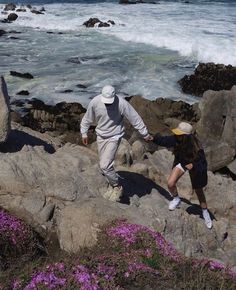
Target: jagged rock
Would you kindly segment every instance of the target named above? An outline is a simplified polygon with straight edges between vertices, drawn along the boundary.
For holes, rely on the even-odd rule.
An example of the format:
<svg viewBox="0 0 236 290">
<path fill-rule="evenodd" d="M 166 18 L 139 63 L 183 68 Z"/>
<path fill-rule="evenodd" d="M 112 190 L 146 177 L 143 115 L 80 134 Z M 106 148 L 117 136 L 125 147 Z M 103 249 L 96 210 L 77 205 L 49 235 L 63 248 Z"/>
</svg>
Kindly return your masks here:
<svg viewBox="0 0 236 290">
<path fill-rule="evenodd" d="M 8 137 L 10 130 L 10 115 L 9 98 L 5 81 L 3 77 L 1 77 L 0 84 L 0 143 L 6 141 Z"/>
<path fill-rule="evenodd" d="M 10 13 L 7 18 L 8 21 L 15 21 L 18 17 L 19 16 L 15 13 Z"/>
<path fill-rule="evenodd" d="M 76 253 L 81 248 L 85 246 L 91 247 L 96 244 L 98 233 L 103 225 L 117 218 L 127 218 L 131 222 L 152 226 L 156 222 L 150 220 L 136 208 L 132 208 L 126 205 L 110 202 L 104 199 L 96 198 L 80 203 L 75 203 L 72 205 L 66 207 L 59 212 L 56 218 L 58 227 L 58 236 L 61 248 L 70 253 Z"/>
<path fill-rule="evenodd" d="M 26 9 L 24 8 L 20 8 L 16 9 L 16 12 L 26 12 Z"/>
<path fill-rule="evenodd" d="M 146 149 L 144 143 L 139 140 L 136 140 L 132 145 L 132 155 L 134 160 L 141 160 L 143 156 L 146 151 Z"/>
<path fill-rule="evenodd" d="M 29 91 L 25 90 L 21 90 L 23 91 L 20 91 L 16 94 L 19 95 L 29 95 Z"/>
<path fill-rule="evenodd" d="M 206 143 L 205 148 L 206 157 L 208 162 L 208 169 L 212 171 L 215 171 L 220 169 L 226 166 L 227 165 L 234 159 L 235 155 L 235 149 L 229 146 L 229 144 L 225 142 L 222 142 L 208 139 L 205 143 Z"/>
<path fill-rule="evenodd" d="M 201 118 L 197 124 L 197 129 L 198 133 L 202 139 L 211 139 L 216 140 L 216 142 L 222 141 L 228 143 L 232 148 L 236 149 L 236 97 L 235 99 L 236 91 L 236 85 L 229 91 L 221 91 L 217 92 L 213 91 L 209 91 L 205 92 L 199 104 L 199 107 L 201 111 Z"/>
<path fill-rule="evenodd" d="M 132 152 L 131 147 L 127 140 L 123 138 L 122 138 L 121 142 L 118 148 L 116 155 L 116 165 L 131 165 L 132 161 Z"/>
<path fill-rule="evenodd" d="M 29 73 L 22 73 L 14 71 L 10 71 L 10 75 L 23 78 L 29 79 L 33 79 L 34 77 Z"/>
<path fill-rule="evenodd" d="M 133 96 L 130 100 L 130 104 L 135 108 L 142 118 L 150 131 L 153 135 L 157 132 L 164 133 L 170 132 L 168 126 L 166 125 L 164 120 L 167 118 L 175 118 L 180 121 L 184 120 L 190 122 L 195 122 L 199 120 L 199 111 L 197 105 L 190 105 L 182 101 L 173 101 L 169 99 L 158 98 L 154 101 L 147 100 L 139 96 Z M 131 125 L 127 123 L 127 126 L 130 130 Z"/>
<path fill-rule="evenodd" d="M 6 4 L 4 8 L 4 11 L 8 11 L 15 10 L 16 9 L 16 5 L 12 3 L 8 3 L 10 4 Z"/>
<path fill-rule="evenodd" d="M 235 160 L 231 162 L 231 163 L 227 165 L 228 169 L 235 175 L 236 175 L 236 158 Z"/>
<path fill-rule="evenodd" d="M 178 81 L 183 91 L 188 94 L 193 94 L 201 97 L 203 93 L 208 90 L 213 90 L 217 91 L 222 90 L 230 90 L 234 84 L 236 86 L 236 68 L 231 65 L 226 66 L 222 64 L 206 63 L 199 63 L 193 75 L 186 75 Z"/>
<path fill-rule="evenodd" d="M 34 100 L 29 101 L 27 106 L 26 113 L 22 119 L 22 124 L 29 127 L 42 132 L 50 131 L 57 135 L 65 134 L 62 137 L 64 141 L 75 143 L 81 143 L 81 137 L 78 133 L 80 129 L 79 125 L 82 117 L 86 110 L 78 103 L 67 103 L 63 102 L 59 103 L 54 106 L 48 105 L 41 101 L 36 99 L 32 99 Z M 90 134 L 92 139 L 91 138 L 91 142 L 96 137 Z"/>
<path fill-rule="evenodd" d="M 97 27 L 110 27 L 111 25 L 115 25 L 115 22 L 111 20 L 110 20 L 107 22 L 103 22 L 101 21 L 97 18 L 90 18 L 90 19 L 84 22 L 83 25 L 85 25 L 87 27 L 93 27 L 97 25 L 99 26 Z"/>
<path fill-rule="evenodd" d="M 86 171 L 96 172 L 97 168 L 91 165 L 95 164 L 94 158 L 92 154 L 85 154 L 89 149 L 77 146 L 72 146 L 68 145 L 58 149 L 55 154 L 50 154 L 44 151 L 43 147 L 38 147 L 24 146 L 20 152 L 13 153 L 8 156 L 4 155 L 0 157 L 1 161 L 0 178 L 1 190 L 4 191 L 14 192 L 15 194 L 22 195 L 32 192 L 38 192 L 42 193 L 46 196 L 49 196 L 64 200 L 72 201 L 77 199 L 99 195 L 99 187 L 105 186 L 105 179 L 103 185 L 103 179 L 101 175 L 96 174 L 89 184 L 84 179 L 84 172 Z"/>
<path fill-rule="evenodd" d="M 31 13 L 39 15 L 37 14 L 45 14 L 41 11 L 39 11 L 35 9 L 31 9 L 31 11 L 30 9 Z"/>
</svg>

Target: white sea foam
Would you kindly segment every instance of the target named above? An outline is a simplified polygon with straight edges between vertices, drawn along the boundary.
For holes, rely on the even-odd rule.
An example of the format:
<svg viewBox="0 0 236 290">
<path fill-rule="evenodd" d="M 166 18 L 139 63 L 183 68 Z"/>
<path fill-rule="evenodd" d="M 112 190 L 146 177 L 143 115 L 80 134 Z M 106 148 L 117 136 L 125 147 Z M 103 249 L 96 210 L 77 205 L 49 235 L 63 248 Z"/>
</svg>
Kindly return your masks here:
<svg viewBox="0 0 236 290">
<path fill-rule="evenodd" d="M 177 80 L 185 75 L 193 72 L 194 67 L 199 61 L 220 63 L 236 65 L 236 4 L 232 4 L 235 8 L 220 3 L 196 4 L 187 5 L 183 3 L 164 2 L 157 5 L 144 4 L 124 6 L 116 3 L 78 4 L 56 4 L 44 5 L 46 11 L 44 15 L 34 15 L 30 11 L 18 13 L 19 17 L 15 22 L 6 25 L 6 30 L 20 30 L 19 40 L 8 39 L 1 43 L 1 52 L 0 56 L 1 72 L 7 79 L 11 95 L 15 96 L 18 91 L 26 89 L 30 92 L 29 97 L 36 97 L 42 99 L 48 103 L 54 103 L 60 101 L 78 101 L 86 105 L 91 97 L 98 93 L 105 84 L 114 84 L 118 91 L 130 94 L 141 94 L 147 98 L 165 97 L 192 102 L 196 101 L 195 97 L 183 94 L 177 84 Z M 114 20 L 117 25 L 107 28 L 86 29 L 82 23 L 92 17 L 96 17 L 103 21 Z M 9 70 L 15 70 L 29 72 L 35 76 L 34 80 L 28 81 L 15 78 L 9 75 Z M 80 64 L 67 61 L 72 58 L 81 60 Z M 88 88 L 82 90 L 76 85 L 83 84 Z M 70 94 L 62 92 L 68 89 L 73 90 Z M 58 35 L 59 30 L 65 34 Z M 54 34 L 48 34 L 49 31 L 54 31 Z M 7 17 L 0 14 L 1 19 Z"/>
<path fill-rule="evenodd" d="M 58 4 L 46 5 L 46 15 L 33 15 L 31 12 L 21 13 L 15 25 L 29 26 L 35 28 L 50 30 L 71 31 L 79 31 L 83 28 L 82 23 L 92 17 L 97 17 L 103 21 L 111 19 L 115 21 L 117 25 L 111 28 L 102 29 L 95 28 L 102 33 L 113 35 L 125 41 L 148 44 L 158 47 L 162 47 L 177 51 L 181 55 L 195 58 L 197 61 L 206 62 L 212 61 L 212 62 L 236 65 L 236 3 L 233 8 L 219 4 L 189 4 L 179 3 L 162 3 L 158 5 L 135 5 L 125 6 L 115 3 L 81 4 Z"/>
</svg>

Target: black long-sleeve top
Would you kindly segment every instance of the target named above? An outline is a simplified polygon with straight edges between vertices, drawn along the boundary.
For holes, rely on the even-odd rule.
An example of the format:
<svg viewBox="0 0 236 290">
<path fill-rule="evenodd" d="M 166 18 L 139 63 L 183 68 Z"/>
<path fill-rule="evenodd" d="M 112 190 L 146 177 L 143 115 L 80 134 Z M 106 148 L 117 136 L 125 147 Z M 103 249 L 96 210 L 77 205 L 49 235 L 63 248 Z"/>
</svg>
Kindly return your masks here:
<svg viewBox="0 0 236 290">
<path fill-rule="evenodd" d="M 192 170 L 197 171 L 203 171 L 207 170 L 207 163 L 204 151 L 203 149 L 199 149 L 199 150 L 195 159 L 194 160 L 190 160 L 183 151 L 175 152 L 174 155 L 175 157 L 173 167 L 180 163 L 183 168 L 187 168 L 185 166 L 190 163 L 194 164 Z M 159 145 L 168 148 L 175 147 L 177 144 L 177 139 L 175 135 L 167 136 L 162 136 L 159 134 L 155 134 L 153 142 Z M 188 146 L 192 146 L 191 142 Z"/>
</svg>

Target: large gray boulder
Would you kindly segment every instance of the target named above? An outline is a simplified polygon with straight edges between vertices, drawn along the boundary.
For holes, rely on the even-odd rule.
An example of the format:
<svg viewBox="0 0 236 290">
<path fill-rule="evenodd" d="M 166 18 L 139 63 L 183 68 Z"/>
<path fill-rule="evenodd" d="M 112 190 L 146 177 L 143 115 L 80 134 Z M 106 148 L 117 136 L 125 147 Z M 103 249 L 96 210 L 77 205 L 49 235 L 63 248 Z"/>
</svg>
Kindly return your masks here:
<svg viewBox="0 0 236 290">
<path fill-rule="evenodd" d="M 155 220 L 150 219 L 149 215 L 144 215 L 139 209 L 122 204 L 108 201 L 102 198 L 93 198 L 95 199 L 90 199 L 83 202 L 77 202 L 63 208 L 56 216 L 57 230 L 60 247 L 66 251 L 71 253 L 75 253 L 81 248 L 85 246 L 90 247 L 96 244 L 98 234 L 101 229 L 101 227 L 115 219 L 126 219 L 131 222 L 146 225 L 153 228 L 158 224 Z"/>
<path fill-rule="evenodd" d="M 209 169 L 214 171 L 228 165 L 235 157 L 236 147 L 236 86 L 233 86 L 231 90 L 229 91 L 224 90 L 220 91 L 206 91 L 203 95 L 203 97 L 199 104 L 199 106 L 201 113 L 201 117 L 197 125 L 197 131 L 200 137 L 203 142 L 206 149 L 207 158 L 209 163 Z"/>
<path fill-rule="evenodd" d="M 10 117 L 9 98 L 7 88 L 4 78 L 1 75 L 0 84 L 0 143 L 6 141 L 9 133 L 10 131 Z"/>
<path fill-rule="evenodd" d="M 91 152 L 88 152 L 89 149 L 83 147 L 67 144 L 52 154 L 45 152 L 44 148 L 40 146 L 30 147 L 32 146 L 25 145 L 20 152 L 1 154 L 0 157 L 1 162 L 0 175 L 0 179 L 1 191 L 10 192 L 14 192 L 15 194 L 22 195 L 33 192 L 39 192 L 46 196 L 69 201 L 87 197 L 95 196 L 99 195 L 99 187 L 102 188 L 105 184 L 101 175 L 97 174 L 98 169 L 95 164 L 97 159 L 97 156 Z M 89 179 L 89 176 L 92 176 L 90 182 L 85 178 Z"/>
<path fill-rule="evenodd" d="M 202 100 L 200 101 L 199 106 L 201 113 L 201 117 L 197 125 L 197 130 L 199 135 L 203 138 L 211 139 L 219 141 L 223 141 L 229 144 L 232 148 L 236 149 L 236 86 L 233 86 L 231 90 L 229 91 L 224 90 L 220 91 L 206 91 L 203 96 Z"/>
</svg>

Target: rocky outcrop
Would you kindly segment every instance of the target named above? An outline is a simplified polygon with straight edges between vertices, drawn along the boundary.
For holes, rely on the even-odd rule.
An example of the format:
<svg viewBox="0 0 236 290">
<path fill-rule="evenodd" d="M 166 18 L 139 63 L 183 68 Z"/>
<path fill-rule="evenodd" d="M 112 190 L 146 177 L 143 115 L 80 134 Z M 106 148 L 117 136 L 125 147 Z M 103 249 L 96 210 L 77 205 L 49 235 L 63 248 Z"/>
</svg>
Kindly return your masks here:
<svg viewBox="0 0 236 290">
<path fill-rule="evenodd" d="M 48 105 L 41 101 L 36 99 L 32 99 L 25 104 L 24 102 L 18 105 L 18 102 L 12 103 L 19 108 L 23 108 L 28 107 L 25 110 L 25 115 L 21 119 L 21 124 L 28 127 L 41 132 L 51 132 L 55 136 L 61 136 L 61 139 L 68 142 L 79 144 L 81 144 L 81 137 L 79 133 L 80 127 L 80 122 L 85 111 L 81 104 L 77 103 L 67 103 L 63 102 L 59 103 L 54 106 Z M 88 135 L 91 139 L 90 142 L 95 140 L 95 136 L 92 132 Z"/>
<path fill-rule="evenodd" d="M 38 15 L 40 14 L 44 14 L 45 13 L 41 12 L 45 10 L 39 11 L 35 9 L 31 9 L 31 11 L 30 9 L 31 13 Z"/>
<path fill-rule="evenodd" d="M 96 153 L 87 148 L 69 144 L 63 145 L 55 142 L 55 138 L 21 127 L 14 127 L 4 148 L 0 148 L 2 152 L 8 152 L 8 154 L 0 154 L 0 206 L 15 212 L 44 234 L 56 231 L 62 248 L 70 252 L 76 252 L 80 247 L 94 245 L 101 226 L 115 218 L 126 218 L 132 222 L 143 224 L 160 231 L 180 250 L 187 255 L 201 256 L 206 255 L 236 265 L 235 256 L 235 209 L 236 203 L 234 191 L 236 182 L 209 172 L 209 184 L 206 189 L 209 208 L 216 218 L 213 230 L 209 231 L 199 217 L 200 213 L 196 197 L 192 192 L 190 181 L 187 173 L 179 182 L 179 190 L 181 197 L 185 198 L 180 209 L 172 213 L 168 212 L 168 202 L 170 197 L 166 189 L 166 178 L 170 171 L 173 159 L 172 153 L 166 150 L 160 150 L 153 154 L 136 153 L 136 159 L 131 166 L 127 161 L 132 155 L 132 149 L 137 145 L 127 148 L 127 141 L 123 142 L 123 146 L 117 156 L 116 162 L 124 189 L 123 200 L 126 204 L 115 203 L 106 200 L 101 196 L 107 187 L 104 177 L 100 174 L 97 166 L 98 158 Z M 135 152 L 142 152 L 141 146 L 136 146 L 140 148 Z M 23 142 L 18 145 L 19 139 Z M 222 202 L 222 193 L 225 197 Z"/>
<path fill-rule="evenodd" d="M 94 26 L 101 27 L 109 27 L 116 24 L 115 23 L 113 20 L 108 20 L 107 22 L 103 22 L 97 18 L 90 18 L 90 19 L 84 22 L 83 25 L 84 25 L 89 28 L 90 27 L 96 27 Z"/>
<path fill-rule="evenodd" d="M 24 146 L 21 151 L 1 156 L 1 162 L 2 166 L 0 172 L 0 178 L 1 190 L 7 192 L 11 192 L 21 196 L 26 196 L 33 192 L 46 197 L 54 197 L 61 200 L 68 201 L 72 201 L 77 199 L 95 196 L 99 194 L 99 189 L 104 185 L 102 177 L 95 180 L 96 173 L 98 169 L 93 166 L 97 158 L 92 153 L 86 154 L 88 148 L 71 146 L 69 144 L 59 149 L 53 154 L 48 153 L 41 147 Z M 88 181 L 89 175 L 93 175 L 94 177 L 89 184 Z M 86 174 L 87 168 L 91 171 Z M 93 187 L 94 182 L 96 182 L 96 187 Z"/>
<path fill-rule="evenodd" d="M 146 225 L 148 224 L 151 228 L 156 221 L 149 220 L 148 216 L 144 215 L 139 209 L 118 203 L 113 203 L 100 198 L 93 199 L 87 200 L 81 203 L 74 203 L 62 209 L 62 211 L 57 215 L 58 230 L 57 230 L 60 247 L 66 251 L 72 253 L 78 252 L 78 250 L 85 246 L 91 247 L 96 244 L 98 235 L 102 225 L 104 225 L 115 219 L 125 218 L 134 223 Z"/>
<path fill-rule="evenodd" d="M 195 70 L 193 75 L 186 75 L 178 81 L 184 93 L 200 96 L 207 90 L 213 90 L 217 91 L 222 90 L 230 90 L 234 84 L 236 86 L 236 68 L 230 65 L 226 66 L 222 64 L 206 63 L 200 63 Z"/>
<path fill-rule="evenodd" d="M 18 17 L 19 16 L 15 13 L 10 13 L 7 18 L 7 20 L 11 22 L 16 20 Z"/>
<path fill-rule="evenodd" d="M 194 123 L 198 121 L 200 116 L 199 114 L 198 105 L 190 105 L 182 101 L 174 101 L 167 99 L 159 98 L 153 101 L 148 100 L 143 98 L 139 96 L 133 96 L 129 101 L 130 103 L 137 111 L 143 119 L 149 130 L 153 134 L 159 132 L 164 133 L 168 133 L 170 128 L 175 127 L 180 121 L 184 120 L 189 122 Z M 127 127 L 133 132 L 131 125 L 127 122 Z"/>
<path fill-rule="evenodd" d="M 221 91 L 217 92 L 213 91 L 209 91 L 205 92 L 201 101 L 199 104 L 199 107 L 201 111 L 201 118 L 197 124 L 197 130 L 200 137 L 204 142 L 206 146 L 210 149 L 208 153 L 212 156 L 208 159 L 212 161 L 211 170 L 215 170 L 225 166 L 233 160 L 235 156 L 236 148 L 236 101 L 235 97 L 236 93 L 236 85 L 229 91 Z"/>
<path fill-rule="evenodd" d="M 5 11 L 14 11 L 16 9 L 16 5 L 12 3 L 9 3 L 5 5 L 4 10 Z"/>
<path fill-rule="evenodd" d="M 10 117 L 9 98 L 7 88 L 5 81 L 3 77 L 1 77 L 0 82 L 0 143 L 5 142 L 7 139 L 8 135 L 10 131 Z"/>
</svg>

